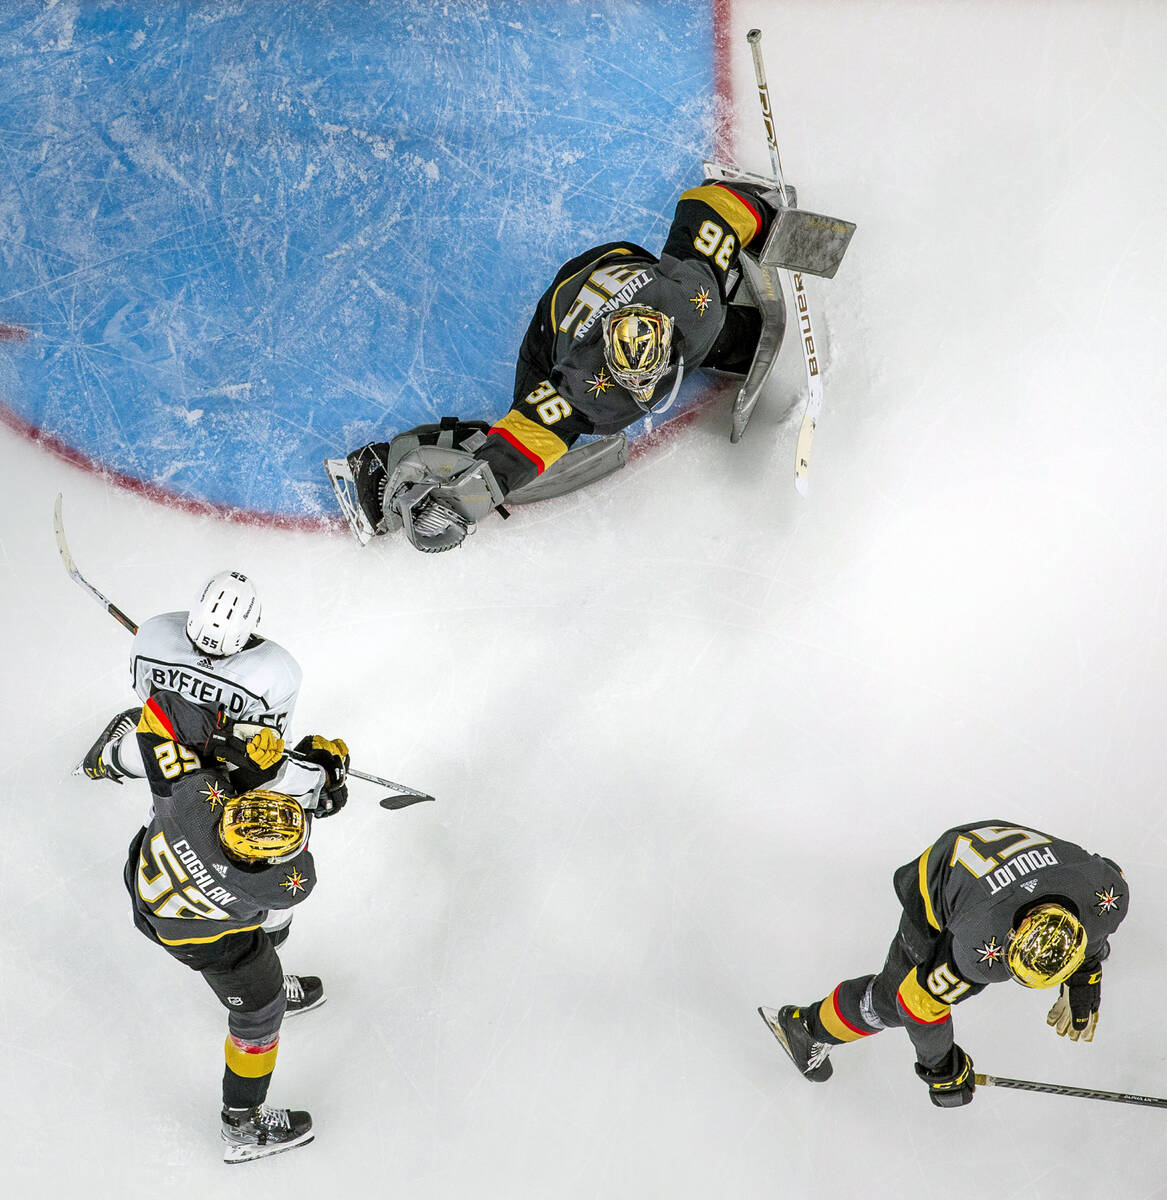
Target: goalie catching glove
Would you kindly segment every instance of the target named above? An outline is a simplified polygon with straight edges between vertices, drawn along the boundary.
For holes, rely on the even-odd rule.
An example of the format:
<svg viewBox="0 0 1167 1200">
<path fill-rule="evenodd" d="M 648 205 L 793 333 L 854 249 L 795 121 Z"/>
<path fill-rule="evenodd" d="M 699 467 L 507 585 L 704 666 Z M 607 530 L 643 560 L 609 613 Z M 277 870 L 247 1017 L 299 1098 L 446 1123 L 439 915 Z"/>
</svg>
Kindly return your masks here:
<svg viewBox="0 0 1167 1200">
<path fill-rule="evenodd" d="M 1062 985 L 1057 999 L 1047 1015 L 1047 1022 L 1059 1036 L 1069 1036 L 1071 1041 L 1092 1041 L 1097 1023 L 1100 1004 L 1102 970 L 1100 963 L 1084 965 Z"/>
<path fill-rule="evenodd" d="M 346 805 L 348 797 L 347 777 L 350 760 L 347 744 L 341 739 L 327 739 L 319 735 L 308 735 L 297 744 L 295 751 L 297 757 L 322 767 L 326 774 L 326 781 L 313 812 L 316 817 L 323 819 L 338 812 Z"/>
<path fill-rule="evenodd" d="M 486 441 L 486 424 L 445 416 L 439 424 L 421 425 L 395 436 L 390 443 L 371 442 L 341 460 L 324 460 L 336 494 L 355 536 L 363 543 L 374 536 L 402 529 L 412 544 L 424 552 L 439 552 L 459 546 L 480 519 L 497 506 L 502 510 L 503 493 L 488 464 L 474 457 L 474 452 Z"/>
<path fill-rule="evenodd" d="M 384 512 L 387 520 L 396 519 L 411 543 L 422 552 L 439 552 L 458 547 L 481 519 L 502 503 L 503 497 L 489 466 L 466 451 L 422 445 L 402 458 L 386 484 Z"/>
</svg>

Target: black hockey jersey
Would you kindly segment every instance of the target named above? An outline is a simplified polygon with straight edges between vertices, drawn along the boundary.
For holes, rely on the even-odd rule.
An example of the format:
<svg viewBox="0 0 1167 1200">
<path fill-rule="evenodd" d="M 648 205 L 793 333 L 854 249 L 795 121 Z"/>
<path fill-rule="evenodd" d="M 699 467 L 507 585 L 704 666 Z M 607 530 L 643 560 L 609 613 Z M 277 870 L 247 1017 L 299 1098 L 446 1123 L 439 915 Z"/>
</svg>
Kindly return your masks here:
<svg viewBox="0 0 1167 1200">
<path fill-rule="evenodd" d="M 984 820 L 948 830 L 918 858 L 896 870 L 893 884 L 904 908 L 903 934 L 916 950 L 926 950 L 926 957 L 899 985 L 897 1003 L 921 1061 L 938 1062 L 952 1045 L 950 1007 L 979 992 L 987 985 L 1012 978 L 1004 962 L 1009 935 L 1025 911 L 1042 902 L 1059 902 L 1077 916 L 1087 933 L 1086 964 L 1098 964 L 1108 954 L 1108 939 L 1127 913 L 1128 889 L 1119 867 L 1110 860 L 1088 852 L 1076 844 L 1000 820 Z"/>
<path fill-rule="evenodd" d="M 493 428 L 476 456 L 488 462 L 504 494 L 524 485 L 562 456 L 581 434 L 613 434 L 645 416 L 645 411 L 625 388 L 610 377 L 603 351 L 601 318 L 613 309 L 634 302 L 667 313 L 675 323 L 670 371 L 657 385 L 656 397 L 668 399 L 685 374 L 703 365 L 725 324 L 727 275 L 735 267 L 741 249 L 763 233 L 766 217 L 752 196 L 739 194 L 726 184 L 709 183 L 682 193 L 660 259 L 631 242 L 615 242 L 594 248 L 565 264 L 540 300 L 519 352 L 512 408 Z"/>
<path fill-rule="evenodd" d="M 293 860 L 277 865 L 243 865 L 226 856 L 218 837 L 218 825 L 224 799 L 236 794 L 223 771 L 207 764 L 187 743 L 197 741 L 208 717 L 205 711 L 175 693 L 159 692 L 144 705 L 138 728 L 138 738 L 154 802 L 151 820 L 133 844 L 125 872 L 137 912 L 165 945 L 213 942 L 226 935 L 259 927 L 271 908 L 288 909 L 309 896 L 316 882 L 314 863 L 306 845 Z"/>
</svg>

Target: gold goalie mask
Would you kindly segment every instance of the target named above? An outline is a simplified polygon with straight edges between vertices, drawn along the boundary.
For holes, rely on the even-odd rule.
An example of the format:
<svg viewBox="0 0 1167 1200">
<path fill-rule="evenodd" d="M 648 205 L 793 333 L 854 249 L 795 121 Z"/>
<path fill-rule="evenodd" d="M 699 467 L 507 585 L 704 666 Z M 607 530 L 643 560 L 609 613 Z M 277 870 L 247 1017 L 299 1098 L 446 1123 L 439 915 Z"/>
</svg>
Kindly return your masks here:
<svg viewBox="0 0 1167 1200">
<path fill-rule="evenodd" d="M 219 824 L 219 836 L 224 849 L 231 858 L 246 864 L 280 864 L 293 858 L 307 845 L 309 828 L 304 810 L 294 798 L 281 793 L 258 789 L 225 801 Z"/>
<path fill-rule="evenodd" d="M 627 389 L 642 404 L 651 400 L 656 386 L 669 369 L 673 329 L 673 318 L 655 309 L 641 305 L 626 305 L 614 310 L 602 319 L 604 356 L 613 379 Z"/>
<path fill-rule="evenodd" d="M 1058 904 L 1049 903 L 1038 906 L 1027 913 L 1011 934 L 1006 953 L 1006 964 L 1013 977 L 1024 986 L 1032 988 L 1048 988 L 1061 984 L 1080 967 L 1085 957 L 1087 936 L 1082 924 L 1070 911 Z"/>
</svg>

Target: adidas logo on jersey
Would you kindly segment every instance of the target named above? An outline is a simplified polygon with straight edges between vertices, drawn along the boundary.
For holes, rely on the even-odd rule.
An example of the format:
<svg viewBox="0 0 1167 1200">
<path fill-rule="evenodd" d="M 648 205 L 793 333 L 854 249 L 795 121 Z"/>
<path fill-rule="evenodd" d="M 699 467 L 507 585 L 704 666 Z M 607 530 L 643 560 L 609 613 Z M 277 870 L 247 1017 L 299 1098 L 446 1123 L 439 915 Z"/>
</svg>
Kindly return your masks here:
<svg viewBox="0 0 1167 1200">
<path fill-rule="evenodd" d="M 1020 884 L 1021 888 L 1031 894 L 1035 890 L 1038 881 L 1035 879 L 1025 881 Z"/>
<path fill-rule="evenodd" d="M 217 863 L 213 863 L 212 868 L 221 875 L 220 876 L 225 878 L 228 869 L 226 865 Z"/>
</svg>

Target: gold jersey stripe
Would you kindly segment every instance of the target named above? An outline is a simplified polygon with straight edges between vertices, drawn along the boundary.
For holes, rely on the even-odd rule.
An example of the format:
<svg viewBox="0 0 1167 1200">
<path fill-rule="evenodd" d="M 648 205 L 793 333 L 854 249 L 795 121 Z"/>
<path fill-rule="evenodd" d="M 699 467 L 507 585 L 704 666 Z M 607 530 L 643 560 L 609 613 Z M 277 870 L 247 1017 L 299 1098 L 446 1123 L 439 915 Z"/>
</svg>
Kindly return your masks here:
<svg viewBox="0 0 1167 1200">
<path fill-rule="evenodd" d="M 898 998 L 910 1017 L 919 1024 L 934 1024 L 942 1022 L 950 1016 L 950 1006 L 939 1001 L 919 984 L 916 970 L 914 967 L 898 988 Z"/>
<path fill-rule="evenodd" d="M 715 185 L 705 185 L 684 191 L 680 200 L 695 200 L 706 204 L 731 225 L 741 246 L 745 247 L 760 230 L 759 219 L 754 209 L 726 187 Z"/>
<path fill-rule="evenodd" d="M 501 434 L 506 440 L 535 461 L 541 472 L 566 453 L 568 445 L 557 435 L 513 408 L 491 428 L 491 432 Z"/>
<path fill-rule="evenodd" d="M 232 1038 L 228 1036 L 225 1043 L 225 1058 L 227 1067 L 237 1076 L 250 1079 L 260 1078 L 271 1074 L 274 1069 L 278 1048 L 278 1043 L 268 1050 L 258 1053 L 247 1053 L 234 1044 Z"/>
<path fill-rule="evenodd" d="M 137 732 L 150 733 L 170 741 L 175 741 L 174 731 L 152 697 L 143 707 L 137 728 Z"/>
<path fill-rule="evenodd" d="M 867 1034 L 847 1024 L 842 1020 L 835 1007 L 835 992 L 821 1002 L 818 1015 L 821 1023 L 826 1030 L 833 1036 L 844 1042 L 861 1039 Z"/>
<path fill-rule="evenodd" d="M 215 934 L 207 937 L 198 937 L 178 939 L 170 939 L 159 936 L 159 940 L 167 945 L 207 944 L 236 933 L 252 931 L 261 928 L 261 923 L 255 925 L 227 930 Z"/>
<path fill-rule="evenodd" d="M 919 889 L 924 903 L 926 916 L 929 923 L 933 928 L 939 931 L 941 927 L 935 915 L 928 886 L 928 862 L 932 845 L 920 857 L 918 864 Z"/>
</svg>

